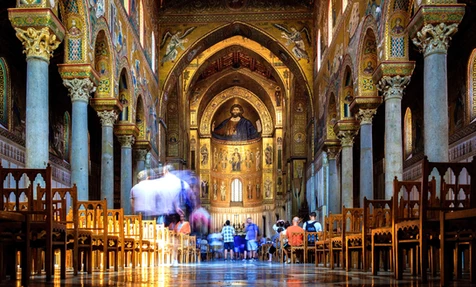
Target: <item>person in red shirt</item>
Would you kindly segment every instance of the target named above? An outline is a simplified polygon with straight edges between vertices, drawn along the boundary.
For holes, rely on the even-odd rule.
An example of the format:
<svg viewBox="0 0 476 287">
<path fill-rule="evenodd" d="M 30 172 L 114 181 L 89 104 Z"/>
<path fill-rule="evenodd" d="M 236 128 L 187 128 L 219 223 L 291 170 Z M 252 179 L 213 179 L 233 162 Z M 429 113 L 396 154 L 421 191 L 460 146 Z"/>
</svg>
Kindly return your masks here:
<svg viewBox="0 0 476 287">
<path fill-rule="evenodd" d="M 289 226 L 286 230 L 286 235 L 288 239 L 289 248 L 288 253 L 290 249 L 290 246 L 299 246 L 303 245 L 303 235 L 293 234 L 295 232 L 304 232 L 304 229 L 302 228 L 298 225 L 300 221 L 299 217 L 294 217 L 292 221 L 292 226 Z"/>
</svg>

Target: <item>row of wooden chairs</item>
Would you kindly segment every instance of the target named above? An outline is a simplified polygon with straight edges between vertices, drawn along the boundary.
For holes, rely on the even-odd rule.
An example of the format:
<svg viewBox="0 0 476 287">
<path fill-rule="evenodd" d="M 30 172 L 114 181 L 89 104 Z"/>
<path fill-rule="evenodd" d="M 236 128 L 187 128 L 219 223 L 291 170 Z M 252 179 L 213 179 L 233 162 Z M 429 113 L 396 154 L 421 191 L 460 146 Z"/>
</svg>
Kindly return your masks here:
<svg viewBox="0 0 476 287">
<path fill-rule="evenodd" d="M 455 269 L 455 279 L 461 272 L 461 249 L 469 252 L 471 270 L 475 270 L 475 253 L 470 247 L 474 246 L 476 238 L 476 229 L 469 220 L 474 214 L 470 211 L 476 207 L 476 161 L 464 163 L 439 163 L 429 162 L 426 157 L 422 163 L 422 182 L 394 180 L 394 196 L 389 200 L 369 200 L 365 198 L 363 208 L 343 208 L 341 214 L 329 214 L 324 220 L 323 229 L 315 246 L 316 264 L 329 265 L 331 269 L 340 266 L 348 270 L 355 265 L 358 269 L 369 270 L 375 275 L 383 262 L 383 268 L 394 270 L 396 279 L 401 279 L 405 268 L 409 266 L 412 275 L 421 275 L 421 282 L 427 282 L 428 270 L 436 277 L 438 269 L 448 274 L 440 277 L 446 282 L 451 275 L 445 265 L 449 261 L 441 259 L 443 253 L 454 258 L 450 267 Z M 445 232 L 443 223 L 455 220 L 462 223 L 462 228 Z M 449 243 L 451 252 L 439 248 Z M 476 276 L 471 276 L 471 280 L 476 280 Z M 444 242 L 445 238 L 453 243 Z M 463 234 L 464 241 L 459 234 Z M 455 182 L 449 185 L 448 181 Z"/>
</svg>

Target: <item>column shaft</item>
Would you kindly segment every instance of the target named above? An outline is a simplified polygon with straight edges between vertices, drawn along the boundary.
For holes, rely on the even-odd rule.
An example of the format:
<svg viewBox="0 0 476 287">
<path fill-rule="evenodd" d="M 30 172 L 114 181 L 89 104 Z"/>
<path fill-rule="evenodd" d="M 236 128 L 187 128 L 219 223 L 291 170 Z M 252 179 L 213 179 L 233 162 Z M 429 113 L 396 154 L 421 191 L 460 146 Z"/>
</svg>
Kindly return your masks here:
<svg viewBox="0 0 476 287">
<path fill-rule="evenodd" d="M 426 56 L 424 62 L 424 143 L 425 155 L 428 156 L 429 161 L 444 162 L 448 162 L 448 152 L 449 140 L 448 131 L 449 126 L 448 122 L 447 75 L 447 57 L 446 53 L 433 53 Z"/>
<path fill-rule="evenodd" d="M 72 106 L 72 128 L 71 163 L 71 179 L 73 184 L 77 184 L 78 200 L 89 200 L 89 180 L 88 182 L 89 171 L 88 136 L 88 113 L 87 111 L 88 103 L 84 101 L 73 101 Z"/>
<path fill-rule="evenodd" d="M 45 168 L 49 160 L 49 134 L 48 83 L 49 79 L 48 74 L 48 62 L 43 59 L 30 56 L 27 61 L 26 118 L 26 139 L 25 143 L 26 153 L 26 157 L 25 161 L 26 168 Z"/>
<path fill-rule="evenodd" d="M 107 198 L 107 208 L 114 208 L 114 167 L 113 130 L 113 126 L 107 126 L 103 125 L 102 130 L 102 146 L 101 169 L 101 198 Z"/>
<path fill-rule="evenodd" d="M 131 209 L 130 198 L 129 194 L 132 187 L 132 150 L 130 146 L 122 146 L 121 149 L 121 206 L 124 210 L 124 214 L 131 214 Z"/>
<path fill-rule="evenodd" d="M 338 179 L 337 166 L 335 157 L 331 158 L 330 156 L 329 161 L 329 182 L 328 187 L 329 185 L 328 192 L 328 211 L 336 214 L 341 212 L 341 195 L 339 183 Z"/>
<path fill-rule="evenodd" d="M 372 124 L 361 124 L 360 150 L 361 154 L 360 155 L 360 207 L 363 207 L 363 198 L 367 196 L 367 199 L 373 199 L 373 192 L 374 188 L 373 179 L 373 157 L 372 134 Z"/>
<path fill-rule="evenodd" d="M 385 170 L 385 199 L 390 199 L 393 194 L 393 181 L 395 177 L 402 181 L 403 165 L 402 145 L 401 104 L 401 94 L 400 97 L 387 97 L 385 100 Z"/>
<path fill-rule="evenodd" d="M 341 177 L 342 185 L 342 205 L 348 208 L 353 207 L 353 152 L 353 146 L 349 146 L 343 145 L 342 148 L 342 179 Z"/>
</svg>

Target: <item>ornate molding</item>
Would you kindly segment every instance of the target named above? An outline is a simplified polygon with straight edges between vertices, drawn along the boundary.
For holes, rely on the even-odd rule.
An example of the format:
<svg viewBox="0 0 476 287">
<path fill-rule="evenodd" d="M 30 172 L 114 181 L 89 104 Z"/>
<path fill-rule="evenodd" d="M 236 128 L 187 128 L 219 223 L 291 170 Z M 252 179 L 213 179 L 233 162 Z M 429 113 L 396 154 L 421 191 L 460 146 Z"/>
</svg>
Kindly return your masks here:
<svg viewBox="0 0 476 287">
<path fill-rule="evenodd" d="M 88 103 L 90 96 L 90 94 L 94 92 L 96 89 L 93 82 L 88 78 L 84 78 L 82 79 L 70 79 L 72 80 L 64 79 L 63 82 L 64 86 L 67 87 L 71 98 L 72 103 L 73 102 L 78 101 L 82 101 Z"/>
<path fill-rule="evenodd" d="M 33 57 L 34 58 L 38 58 L 49 62 L 50 57 L 52 57 L 54 51 L 59 45 L 61 41 L 57 39 L 56 35 L 52 34 L 48 28 L 44 27 L 39 30 L 31 27 L 30 27 L 25 30 L 20 28 L 15 28 L 17 38 L 21 41 L 24 47 L 23 53 L 27 54 L 27 58 Z"/>
<path fill-rule="evenodd" d="M 442 53 L 446 54 L 449 47 L 449 41 L 451 40 L 451 36 L 458 31 L 458 24 L 456 23 L 451 24 L 447 25 L 446 23 L 440 23 L 436 25 L 428 24 L 422 27 L 420 31 L 416 33 L 416 37 L 411 38 L 413 42 L 425 56 L 435 53 Z"/>
<path fill-rule="evenodd" d="M 377 109 L 360 109 L 359 107 L 359 111 L 357 116 L 360 121 L 360 124 L 363 125 L 368 124 L 372 124 L 372 120 L 377 111 Z"/>
<path fill-rule="evenodd" d="M 148 150 L 144 149 L 135 149 L 134 152 L 134 159 L 137 161 L 145 161 Z"/>
<path fill-rule="evenodd" d="M 131 148 L 135 141 L 135 137 L 131 135 L 122 135 L 118 137 L 118 139 L 121 145 L 121 147 L 126 148 Z"/>
<path fill-rule="evenodd" d="M 352 147 L 354 142 L 354 139 L 358 132 L 357 130 L 344 130 L 338 132 L 337 136 L 341 142 L 342 147 Z"/>
<path fill-rule="evenodd" d="M 394 76 L 383 76 L 379 81 L 377 87 L 384 95 L 384 101 L 395 98 L 401 100 L 403 96 L 403 91 L 407 86 L 410 82 L 411 76 L 403 76 L 398 75 Z"/>
<path fill-rule="evenodd" d="M 104 110 L 106 111 L 101 111 L 97 112 L 99 117 L 100 117 L 100 120 L 103 127 L 111 126 L 112 127 L 118 116 L 118 115 L 115 110 L 110 111 Z"/>
</svg>

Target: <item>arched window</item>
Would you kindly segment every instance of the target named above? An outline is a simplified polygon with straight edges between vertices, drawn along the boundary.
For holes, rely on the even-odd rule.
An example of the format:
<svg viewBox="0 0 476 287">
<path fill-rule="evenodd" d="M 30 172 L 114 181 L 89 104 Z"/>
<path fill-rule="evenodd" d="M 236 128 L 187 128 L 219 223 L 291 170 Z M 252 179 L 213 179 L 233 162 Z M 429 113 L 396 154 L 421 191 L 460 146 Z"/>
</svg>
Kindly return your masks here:
<svg viewBox="0 0 476 287">
<path fill-rule="evenodd" d="M 140 35 L 139 35 L 141 46 L 144 47 L 144 25 L 145 23 L 144 18 L 143 1 L 140 1 L 139 4 L 139 23 L 140 27 L 139 31 Z"/>
<path fill-rule="evenodd" d="M 156 72 L 156 54 L 155 35 L 152 31 L 151 48 L 151 54 L 152 68 L 153 72 Z"/>
<path fill-rule="evenodd" d="M 329 0 L 328 13 L 328 19 L 327 17 L 328 23 L 328 46 L 330 46 L 332 41 L 333 22 L 333 12 L 332 14 L 333 9 L 332 4 L 332 0 Z"/>
<path fill-rule="evenodd" d="M 11 109 L 10 108 L 11 97 L 10 92 L 10 79 L 9 74 L 8 67 L 4 58 L 0 57 L 0 102 L 1 100 L 0 107 L 0 123 L 5 129 L 9 129 L 10 113 Z M 18 120 L 18 125 L 20 122 Z"/>
<path fill-rule="evenodd" d="M 243 201 L 243 197 L 242 182 L 238 179 L 234 179 L 232 182 L 231 190 L 232 194 L 231 199 L 232 202 L 241 202 Z"/>
<path fill-rule="evenodd" d="M 70 116 L 68 112 L 65 112 L 64 117 L 64 127 L 63 125 L 64 130 L 63 134 L 64 138 L 64 149 L 63 153 L 64 155 L 64 159 L 67 161 L 69 161 L 70 156 L 70 137 L 71 139 L 70 130 L 70 124 L 71 126 Z"/>
<path fill-rule="evenodd" d="M 476 119 L 476 49 L 474 49 L 471 54 L 468 65 L 468 86 L 467 84 L 468 89 L 467 108 L 465 119 L 469 118 L 469 122 L 474 122 Z"/>
<path fill-rule="evenodd" d="M 412 114 L 410 108 L 407 108 L 405 113 L 404 120 L 404 156 L 407 160 L 412 154 L 412 131 L 413 127 L 412 126 Z"/>
<path fill-rule="evenodd" d="M 320 69 L 321 63 L 321 32 L 319 28 L 318 32 L 317 41 L 316 45 L 317 43 L 317 71 L 321 70 Z"/>
<path fill-rule="evenodd" d="M 122 0 L 122 3 L 125 10 L 128 16 L 130 13 L 130 5 L 129 1 L 131 0 Z"/>
</svg>

